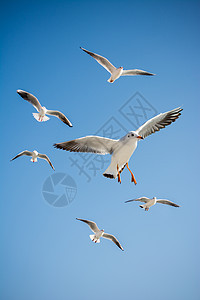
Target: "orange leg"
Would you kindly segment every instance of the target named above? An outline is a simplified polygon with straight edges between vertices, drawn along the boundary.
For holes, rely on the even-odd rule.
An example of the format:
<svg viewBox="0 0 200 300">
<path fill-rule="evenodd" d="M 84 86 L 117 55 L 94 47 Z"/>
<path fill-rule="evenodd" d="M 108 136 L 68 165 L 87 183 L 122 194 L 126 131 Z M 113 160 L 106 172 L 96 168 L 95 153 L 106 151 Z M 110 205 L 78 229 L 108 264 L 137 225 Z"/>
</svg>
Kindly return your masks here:
<svg viewBox="0 0 200 300">
<path fill-rule="evenodd" d="M 134 182 L 136 186 L 137 183 L 135 178 L 133 174 L 128 165 L 128 163 L 126 163 L 126 165 L 131 174 L 131 182 Z"/>
<path fill-rule="evenodd" d="M 149 209 L 150 208 L 145 208 L 145 211 L 148 211 Z"/>
<path fill-rule="evenodd" d="M 118 183 L 119 181 L 121 185 L 121 179 L 119 171 L 119 168 L 117 164 L 117 168 L 118 178 Z"/>
</svg>

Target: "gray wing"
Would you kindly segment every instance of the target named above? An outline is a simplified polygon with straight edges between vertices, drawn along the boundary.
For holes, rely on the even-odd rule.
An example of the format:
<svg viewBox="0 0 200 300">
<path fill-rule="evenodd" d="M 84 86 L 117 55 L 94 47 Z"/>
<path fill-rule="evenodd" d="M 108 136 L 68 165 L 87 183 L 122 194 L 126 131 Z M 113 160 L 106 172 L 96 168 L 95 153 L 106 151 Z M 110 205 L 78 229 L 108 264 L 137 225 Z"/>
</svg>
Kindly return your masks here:
<svg viewBox="0 0 200 300">
<path fill-rule="evenodd" d="M 38 100 L 35 96 L 25 91 L 21 90 L 17 90 L 17 92 L 22 98 L 30 103 L 35 107 L 37 111 L 40 111 L 41 107 L 41 105 Z"/>
<path fill-rule="evenodd" d="M 112 241 L 123 251 L 124 251 L 123 247 L 121 245 L 118 240 L 117 240 L 115 236 L 111 235 L 112 234 L 103 233 L 102 237 L 108 239 Z"/>
<path fill-rule="evenodd" d="M 47 155 L 43 154 L 40 154 L 39 152 L 38 156 L 39 158 L 44 159 L 47 161 L 52 168 L 54 170 L 55 170 L 50 160 Z"/>
<path fill-rule="evenodd" d="M 141 197 L 139 198 L 125 201 L 125 203 L 136 201 L 147 203 L 151 200 L 150 199 L 146 197 Z"/>
<path fill-rule="evenodd" d="M 120 75 L 123 76 L 127 76 L 134 75 L 132 76 L 137 75 L 144 75 L 151 76 L 155 75 L 155 74 L 144 71 L 142 70 L 134 69 L 132 70 L 123 70 L 122 74 Z"/>
<path fill-rule="evenodd" d="M 80 47 L 81 49 L 91 56 L 101 65 L 109 72 L 112 74 L 112 73 L 116 68 L 105 58 L 104 57 L 89 51 L 81 47 Z"/>
<path fill-rule="evenodd" d="M 172 206 L 176 207 L 180 207 L 180 206 L 168 200 L 164 199 L 159 199 L 155 201 L 158 203 L 160 203 Z"/>
<path fill-rule="evenodd" d="M 144 138 L 153 133 L 160 130 L 160 129 L 164 128 L 169 125 L 177 119 L 181 114 L 180 112 L 183 110 L 180 107 L 164 113 L 162 113 L 149 120 L 136 130 L 137 134 L 141 135 Z"/>
<path fill-rule="evenodd" d="M 119 140 L 115 140 L 97 136 L 87 136 L 85 137 L 84 137 L 69 141 L 61 143 L 55 144 L 54 145 L 55 148 L 61 149 L 72 152 L 86 152 L 95 153 L 103 155 L 108 154 L 112 154 L 113 151 L 118 141 Z"/>
<path fill-rule="evenodd" d="M 71 123 L 64 114 L 58 111 L 51 110 L 47 110 L 46 114 L 55 116 L 59 118 L 59 119 L 70 127 L 72 127 L 72 124 Z"/>
<path fill-rule="evenodd" d="M 76 218 L 76 219 L 81 221 L 84 222 L 89 225 L 90 229 L 95 233 L 96 233 L 100 230 L 99 229 L 95 222 L 90 221 L 88 220 Z"/>
<path fill-rule="evenodd" d="M 27 150 L 23 151 L 17 155 L 13 158 L 10 160 L 12 161 L 21 156 L 25 156 L 23 155 L 28 156 L 32 156 L 32 152 L 31 152 Z"/>
</svg>

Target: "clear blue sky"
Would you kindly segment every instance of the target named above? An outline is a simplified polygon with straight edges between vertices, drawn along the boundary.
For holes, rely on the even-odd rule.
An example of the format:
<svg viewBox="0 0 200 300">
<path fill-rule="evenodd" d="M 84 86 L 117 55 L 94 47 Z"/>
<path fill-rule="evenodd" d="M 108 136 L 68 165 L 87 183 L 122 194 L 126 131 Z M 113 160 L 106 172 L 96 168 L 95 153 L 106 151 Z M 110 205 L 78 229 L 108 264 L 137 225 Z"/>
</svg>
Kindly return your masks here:
<svg viewBox="0 0 200 300">
<path fill-rule="evenodd" d="M 18 1 L 1 1 L 0 17 L 1 35 L 0 89 L 1 93 L 1 166 L 0 181 L 2 185 L 1 208 L 1 300 L 62 300 L 66 299 L 81 300 L 95 299 L 180 300 L 199 299 L 200 239 L 199 213 L 200 207 L 197 186 L 199 182 L 199 74 L 200 66 L 199 57 L 200 49 L 199 32 L 200 6 L 198 1 Z M 140 93 L 158 113 L 182 106 L 184 110 L 180 119 L 170 126 L 140 142 L 136 151 L 129 162 L 138 182 L 137 186 L 130 182 L 130 174 L 126 168 L 122 174 L 122 183 L 104 178 L 102 174 L 108 163 L 88 182 L 84 175 L 79 175 L 78 168 L 72 165 L 71 159 L 82 159 L 74 154 L 54 149 L 53 144 L 98 132 L 111 117 L 123 125 L 125 130 L 132 130 L 136 128 L 118 111 L 135 92 Z M 54 208 L 43 199 L 42 188 L 47 177 L 54 173 L 44 160 L 33 165 L 26 156 L 11 163 L 10 159 L 24 149 L 33 150 L 48 154 L 57 172 L 69 174 L 77 183 L 77 194 L 73 202 L 66 207 Z M 80 50 L 79 46 L 103 55 L 110 59 L 113 64 L 127 68 L 139 68 L 158 74 L 153 77 L 122 77 L 113 84 L 106 83 L 110 75 L 90 57 Z M 62 111 L 69 117 L 74 126 L 70 128 L 55 118 L 40 124 L 31 116 L 35 109 L 16 94 L 16 89 L 24 89 L 36 95 L 44 106 Z M 89 240 L 90 231 L 86 224 L 76 221 L 76 217 L 93 220 L 107 232 L 115 234 L 125 249 L 124 253 L 108 240 L 103 240 L 97 246 Z M 137 203 L 124 204 L 125 200 L 144 195 L 148 197 L 156 196 L 169 199 L 182 206 L 178 209 L 158 204 L 147 212 L 139 208 Z"/>
</svg>

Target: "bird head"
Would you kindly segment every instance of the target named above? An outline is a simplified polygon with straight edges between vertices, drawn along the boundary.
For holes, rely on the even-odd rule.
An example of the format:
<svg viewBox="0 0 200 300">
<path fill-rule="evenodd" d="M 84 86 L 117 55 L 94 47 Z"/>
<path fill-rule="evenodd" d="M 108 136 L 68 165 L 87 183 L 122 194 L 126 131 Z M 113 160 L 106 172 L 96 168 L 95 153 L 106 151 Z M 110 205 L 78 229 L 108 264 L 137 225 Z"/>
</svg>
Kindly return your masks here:
<svg viewBox="0 0 200 300">
<path fill-rule="evenodd" d="M 134 139 L 138 140 L 139 139 L 143 139 L 143 137 L 139 135 L 134 131 L 131 131 L 125 136 L 129 139 Z"/>
<path fill-rule="evenodd" d="M 38 155 L 38 152 L 35 150 L 32 152 L 36 155 Z"/>
<path fill-rule="evenodd" d="M 104 232 L 103 228 L 101 231 L 102 232 Z"/>
</svg>

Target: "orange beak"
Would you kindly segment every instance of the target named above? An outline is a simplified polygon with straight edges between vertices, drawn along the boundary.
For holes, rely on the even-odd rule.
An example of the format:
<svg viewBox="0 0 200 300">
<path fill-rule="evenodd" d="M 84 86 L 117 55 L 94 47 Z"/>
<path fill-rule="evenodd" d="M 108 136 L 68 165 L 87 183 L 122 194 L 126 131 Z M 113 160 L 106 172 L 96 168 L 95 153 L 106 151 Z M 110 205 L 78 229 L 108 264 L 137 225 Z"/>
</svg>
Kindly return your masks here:
<svg viewBox="0 0 200 300">
<path fill-rule="evenodd" d="M 141 136 L 137 136 L 138 139 L 143 139 L 143 137 Z"/>
</svg>

